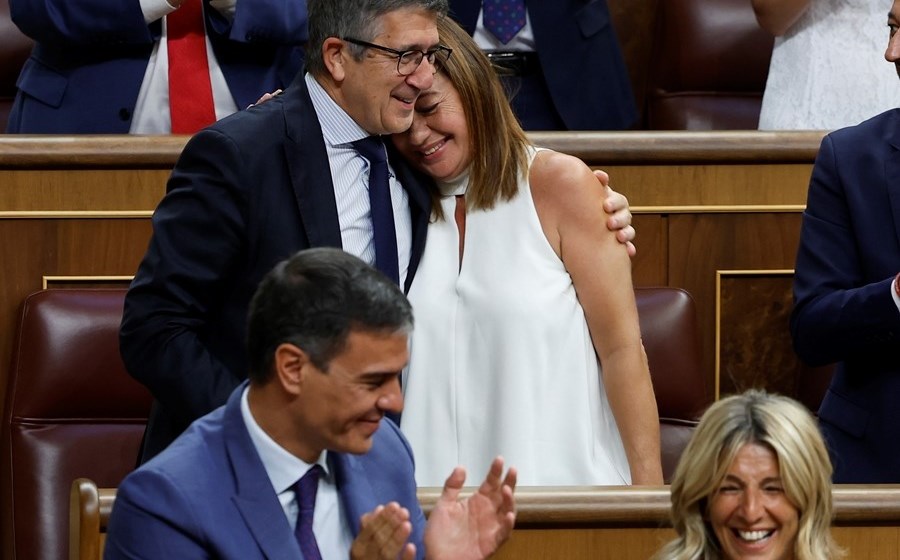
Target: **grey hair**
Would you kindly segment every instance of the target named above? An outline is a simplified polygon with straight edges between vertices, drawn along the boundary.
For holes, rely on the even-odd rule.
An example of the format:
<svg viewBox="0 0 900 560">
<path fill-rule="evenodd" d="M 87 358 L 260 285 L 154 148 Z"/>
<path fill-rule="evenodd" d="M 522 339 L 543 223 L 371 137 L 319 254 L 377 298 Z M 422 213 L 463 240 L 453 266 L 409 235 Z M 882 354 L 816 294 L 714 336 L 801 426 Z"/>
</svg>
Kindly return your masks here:
<svg viewBox="0 0 900 560">
<path fill-rule="evenodd" d="M 445 17 L 449 9 L 447 0 L 307 0 L 309 24 L 309 37 L 306 55 L 306 70 L 316 76 L 323 74 L 325 70 L 322 47 L 324 41 L 330 37 L 350 37 L 369 42 L 380 33 L 380 17 L 387 13 L 403 9 L 417 9 L 432 13 L 437 17 Z M 356 45 L 348 45 L 357 61 L 361 58 L 364 48 Z"/>
</svg>

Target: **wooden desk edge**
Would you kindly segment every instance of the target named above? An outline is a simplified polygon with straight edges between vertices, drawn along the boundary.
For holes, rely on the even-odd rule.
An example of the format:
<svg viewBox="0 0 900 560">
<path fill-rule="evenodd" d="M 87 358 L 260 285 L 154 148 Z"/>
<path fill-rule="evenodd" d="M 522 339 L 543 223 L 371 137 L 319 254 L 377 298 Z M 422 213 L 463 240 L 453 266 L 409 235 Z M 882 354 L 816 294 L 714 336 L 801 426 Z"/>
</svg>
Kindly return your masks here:
<svg viewBox="0 0 900 560">
<path fill-rule="evenodd" d="M 516 490 L 518 514 L 517 526 L 529 525 L 546 526 L 562 525 L 569 526 L 669 526 L 669 487 L 569 487 L 563 488 L 527 487 Z M 835 515 L 834 526 L 900 523 L 900 485 L 835 485 L 833 492 Z M 105 527 L 115 496 L 115 489 L 101 487 L 99 491 L 101 518 Z M 424 509 L 428 514 L 440 495 L 440 488 L 419 488 L 418 495 Z"/>
<path fill-rule="evenodd" d="M 574 155 L 593 165 L 632 164 L 725 163 L 810 163 L 814 158 L 825 131 L 635 131 L 613 132 L 588 131 L 584 132 L 530 132 L 530 139 L 537 145 Z M 153 168 L 172 168 L 189 137 L 181 135 L 85 135 L 77 136 L 0 134 L 0 169 Z"/>
</svg>

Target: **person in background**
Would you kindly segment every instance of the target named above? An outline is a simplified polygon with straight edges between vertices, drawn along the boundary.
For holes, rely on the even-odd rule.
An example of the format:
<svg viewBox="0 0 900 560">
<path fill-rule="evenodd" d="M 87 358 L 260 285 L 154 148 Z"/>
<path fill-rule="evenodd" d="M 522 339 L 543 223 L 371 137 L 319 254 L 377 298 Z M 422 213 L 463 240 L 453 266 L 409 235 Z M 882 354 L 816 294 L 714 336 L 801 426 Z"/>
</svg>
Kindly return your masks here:
<svg viewBox="0 0 900 560">
<path fill-rule="evenodd" d="M 805 407 L 789 398 L 752 390 L 743 394 L 726 397 L 713 404 L 703 415 L 677 466 L 671 486 L 671 517 L 677 536 L 654 556 L 652 560 L 730 560 L 755 559 L 834 560 L 844 555 L 831 536 L 832 504 L 831 468 L 825 445 L 814 420 Z"/>
<path fill-rule="evenodd" d="M 876 61 L 882 47 L 885 0 L 751 0 L 759 25 L 776 37 L 760 113 L 759 130 L 834 129 L 856 124 L 863 119 L 900 105 L 900 92 L 887 69 Z"/>
<path fill-rule="evenodd" d="M 450 0 L 451 15 L 474 39 L 500 71 L 515 113 L 526 130 L 620 130 L 630 128 L 638 118 L 627 70 L 610 17 L 606 0 L 575 0 L 533 1 L 519 0 Z M 498 12 L 518 16 L 512 18 L 494 17 Z"/>
<path fill-rule="evenodd" d="M 794 349 L 803 362 L 815 366 L 838 363 L 817 414 L 835 466 L 835 483 L 900 483 L 900 408 L 896 405 L 900 399 L 900 156 L 900 109 L 895 108 L 854 126 L 831 133 L 823 138 L 812 172 L 802 224 L 793 285 L 794 303 L 790 323 Z M 900 0 L 895 0 L 888 15 L 889 41 L 884 57 L 900 71 Z"/>
<path fill-rule="evenodd" d="M 457 498 L 467 476 L 462 468 L 453 469 L 427 523 L 416 498 L 413 457 L 397 426 L 383 416 L 389 411 L 399 412 L 404 406 L 397 375 L 408 359 L 408 337 L 414 323 L 411 307 L 397 285 L 359 259 L 335 248 L 303 250 L 275 267 L 260 283 L 248 315 L 249 380 L 234 390 L 226 405 L 197 421 L 164 452 L 126 477 L 117 492 L 106 536 L 105 559 L 153 559 L 218 558 L 225 559 L 302 558 L 312 560 L 327 558 L 419 558 L 461 560 L 489 557 L 509 536 L 515 521 L 515 468 L 503 475 L 503 460 L 496 458 L 479 489 L 463 501 Z"/>
<path fill-rule="evenodd" d="M 17 80 L 18 89 L 6 132 L 67 134 L 98 133 L 167 134 L 171 132 L 189 134 L 254 102 L 260 90 L 271 91 L 288 85 L 303 66 L 303 45 L 308 37 L 306 0 L 9 0 L 12 21 L 36 43 Z"/>
<path fill-rule="evenodd" d="M 400 424 L 417 457 L 416 477 L 420 486 L 439 486 L 443 471 L 458 463 L 480 465 L 499 453 L 519 467 L 523 485 L 662 484 L 658 411 L 641 341 L 628 252 L 598 217 L 603 216 L 604 190 L 584 163 L 574 157 L 533 147 L 516 120 L 488 58 L 462 28 L 448 18 L 437 21 L 441 42 L 454 52 L 416 102 L 412 127 L 393 137 L 395 146 L 413 166 L 434 178 L 437 185 L 425 251 L 409 295 L 419 322 L 412 340 L 411 361 L 403 381 L 407 406 Z"/>
</svg>

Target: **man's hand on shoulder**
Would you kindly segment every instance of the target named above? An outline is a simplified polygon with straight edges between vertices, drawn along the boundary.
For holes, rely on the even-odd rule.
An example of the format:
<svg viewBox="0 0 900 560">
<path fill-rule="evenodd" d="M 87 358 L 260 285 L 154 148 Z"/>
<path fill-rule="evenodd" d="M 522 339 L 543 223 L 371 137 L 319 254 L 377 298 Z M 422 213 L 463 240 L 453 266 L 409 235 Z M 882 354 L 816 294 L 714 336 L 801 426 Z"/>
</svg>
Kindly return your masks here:
<svg viewBox="0 0 900 560">
<path fill-rule="evenodd" d="M 609 177 L 607 173 L 599 169 L 593 171 L 599 182 L 606 188 L 606 199 L 603 206 L 607 214 L 607 228 L 616 233 L 617 240 L 625 246 L 630 257 L 634 257 L 637 249 L 633 243 L 636 232 L 631 224 L 632 216 L 627 198 L 622 194 L 615 191 L 609 186 Z"/>
</svg>

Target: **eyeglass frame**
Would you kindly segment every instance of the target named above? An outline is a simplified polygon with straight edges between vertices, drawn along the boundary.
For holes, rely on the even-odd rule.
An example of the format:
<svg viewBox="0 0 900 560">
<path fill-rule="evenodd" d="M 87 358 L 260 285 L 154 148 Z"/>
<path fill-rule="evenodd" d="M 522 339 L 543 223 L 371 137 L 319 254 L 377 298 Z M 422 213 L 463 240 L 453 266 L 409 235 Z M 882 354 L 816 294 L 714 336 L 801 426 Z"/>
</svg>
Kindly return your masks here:
<svg viewBox="0 0 900 560">
<path fill-rule="evenodd" d="M 453 51 L 452 49 L 443 45 L 438 45 L 426 51 L 415 49 L 399 50 L 349 37 L 342 37 L 341 40 L 362 47 L 380 50 L 389 53 L 397 58 L 397 73 L 401 76 L 409 76 L 416 72 L 423 60 L 428 59 L 433 69 L 433 73 L 437 72 L 438 68 L 436 64 L 438 53 L 442 52 L 446 52 L 446 59 L 442 63 L 449 59 Z M 420 54 L 419 60 L 409 72 L 405 73 L 401 71 L 401 67 L 404 57 L 413 53 Z"/>
</svg>

